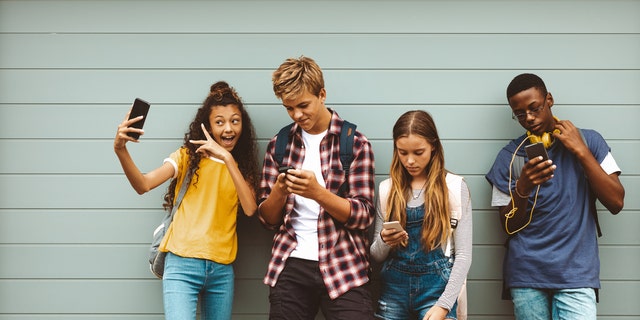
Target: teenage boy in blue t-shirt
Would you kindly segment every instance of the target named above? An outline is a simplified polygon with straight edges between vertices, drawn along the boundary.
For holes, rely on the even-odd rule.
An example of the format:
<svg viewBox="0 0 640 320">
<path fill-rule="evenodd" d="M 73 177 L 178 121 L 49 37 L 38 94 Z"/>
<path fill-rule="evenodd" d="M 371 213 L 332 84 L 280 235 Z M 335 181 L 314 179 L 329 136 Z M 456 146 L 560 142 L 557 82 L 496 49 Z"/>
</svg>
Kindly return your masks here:
<svg viewBox="0 0 640 320">
<path fill-rule="evenodd" d="M 492 206 L 498 207 L 503 228 L 509 236 L 503 267 L 506 294 L 512 297 L 516 319 L 596 319 L 597 291 L 600 287 L 599 274 L 600 267 L 596 231 L 597 217 L 595 201 L 599 200 L 613 215 L 622 211 L 625 191 L 619 179 L 620 171 L 604 138 L 597 131 L 576 128 L 571 122 L 554 117 L 551 110 L 554 100 L 541 78 L 533 74 L 520 74 L 513 79 L 507 89 L 507 98 L 515 119 L 528 133 L 513 140 L 500 150 L 495 161 L 485 178 L 493 185 Z M 538 156 L 528 161 L 523 146 L 537 141 L 544 142 L 550 160 Z"/>
</svg>

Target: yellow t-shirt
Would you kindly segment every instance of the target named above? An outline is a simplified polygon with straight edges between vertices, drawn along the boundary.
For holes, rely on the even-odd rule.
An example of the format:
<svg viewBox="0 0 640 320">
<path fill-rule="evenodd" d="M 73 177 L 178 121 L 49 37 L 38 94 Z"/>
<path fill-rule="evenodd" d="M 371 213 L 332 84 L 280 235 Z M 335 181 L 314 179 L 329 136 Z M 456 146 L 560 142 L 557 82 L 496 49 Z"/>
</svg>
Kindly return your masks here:
<svg viewBox="0 0 640 320">
<path fill-rule="evenodd" d="M 237 252 L 237 236 L 236 229 L 238 202 L 237 191 L 225 163 L 207 158 L 202 158 L 199 164 L 199 168 L 192 178 L 189 186 L 166 234 L 158 249 L 164 252 L 168 251 L 183 257 L 206 259 L 223 264 L 230 264 L 235 260 Z M 188 168 L 188 156 L 184 147 L 170 155 L 170 159 L 174 161 L 178 168 L 178 182 L 175 190 L 177 198 L 183 178 Z"/>
</svg>

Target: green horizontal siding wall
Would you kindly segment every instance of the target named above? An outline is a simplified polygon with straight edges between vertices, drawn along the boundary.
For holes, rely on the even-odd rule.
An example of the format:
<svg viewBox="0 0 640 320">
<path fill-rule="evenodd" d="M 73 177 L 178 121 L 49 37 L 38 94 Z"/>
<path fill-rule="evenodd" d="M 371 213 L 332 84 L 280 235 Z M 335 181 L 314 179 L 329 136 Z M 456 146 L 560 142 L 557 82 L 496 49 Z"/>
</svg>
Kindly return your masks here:
<svg viewBox="0 0 640 320">
<path fill-rule="evenodd" d="M 306 55 L 316 59 L 325 72 L 327 104 L 369 136 L 375 151 L 377 182 L 386 177 L 392 156 L 391 127 L 399 115 L 410 109 L 425 109 L 435 117 L 445 149 L 447 168 L 466 177 L 472 193 L 474 212 L 474 257 L 468 283 L 470 320 L 512 319 L 511 303 L 500 300 L 503 235 L 490 202 L 490 187 L 483 177 L 500 148 L 523 130 L 511 120 L 504 93 L 507 83 L 520 72 L 534 72 L 543 77 L 555 99 L 554 114 L 581 127 L 597 129 L 607 140 L 624 174 L 620 177 L 626 189 L 625 210 L 615 217 L 599 206 L 604 235 L 600 240 L 602 290 L 598 313 L 602 320 L 627 320 L 640 318 L 640 306 L 629 302 L 640 298 L 640 137 L 640 1 L 379 1 L 137 1 L 8 1 L 0 0 L 0 320 L 103 320 L 162 320 L 161 282 L 149 274 L 146 257 L 150 234 L 162 217 L 161 200 L 167 184 L 139 197 L 127 183 L 111 147 L 116 128 L 136 96 L 153 103 L 141 142 L 128 148 L 142 171 L 151 170 L 181 144 L 185 130 L 212 83 L 225 79 L 240 92 L 254 121 L 261 150 L 280 127 L 290 121 L 271 89 L 270 74 L 285 58 Z M 268 311 L 268 287 L 262 283 L 270 251 L 272 233 L 262 228 L 254 217 L 239 219 L 240 252 L 236 263 L 235 320 L 265 319 Z"/>
</svg>

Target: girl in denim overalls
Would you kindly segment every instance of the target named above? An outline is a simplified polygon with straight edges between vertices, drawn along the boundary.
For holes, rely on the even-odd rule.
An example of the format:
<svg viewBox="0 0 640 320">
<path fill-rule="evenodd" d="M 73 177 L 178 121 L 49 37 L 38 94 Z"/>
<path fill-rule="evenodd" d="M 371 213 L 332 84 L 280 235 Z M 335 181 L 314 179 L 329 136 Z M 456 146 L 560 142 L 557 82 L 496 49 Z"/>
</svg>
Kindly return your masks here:
<svg viewBox="0 0 640 320">
<path fill-rule="evenodd" d="M 371 255 L 377 262 L 384 262 L 380 275 L 382 287 L 376 316 L 381 319 L 459 319 L 456 310 L 458 296 L 465 280 L 471 263 L 471 245 L 472 235 L 471 202 L 467 186 L 463 179 L 460 188 L 461 214 L 453 230 L 452 225 L 446 175 L 452 175 L 445 170 L 443 149 L 433 119 L 426 111 L 408 111 L 398 119 L 393 129 L 394 150 L 389 179 L 381 182 L 374 241 L 371 247 Z M 386 221 L 399 221 L 403 229 L 385 229 L 382 224 Z M 451 254 L 447 245 L 450 235 L 455 239 L 455 248 Z"/>
</svg>

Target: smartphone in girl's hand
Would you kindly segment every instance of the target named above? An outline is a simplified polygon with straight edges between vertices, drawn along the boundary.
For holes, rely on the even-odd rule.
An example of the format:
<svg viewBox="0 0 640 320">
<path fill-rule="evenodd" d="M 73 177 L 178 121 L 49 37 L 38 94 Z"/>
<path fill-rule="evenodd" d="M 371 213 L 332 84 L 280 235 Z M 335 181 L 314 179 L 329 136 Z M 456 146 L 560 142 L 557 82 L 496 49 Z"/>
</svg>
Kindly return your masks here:
<svg viewBox="0 0 640 320">
<path fill-rule="evenodd" d="M 404 231 L 399 221 L 390 221 L 388 222 L 384 222 L 383 224 L 383 228 L 386 229 L 394 229 L 398 232 Z"/>
<path fill-rule="evenodd" d="M 150 108 L 150 104 L 147 102 L 139 98 L 136 98 L 133 105 L 131 112 L 129 116 L 129 120 L 140 116 L 144 116 L 142 119 L 134 123 L 130 127 L 142 129 L 145 121 L 147 117 L 148 112 Z M 140 136 L 140 134 L 136 132 L 128 132 L 127 134 L 131 137 L 137 140 Z"/>
</svg>

